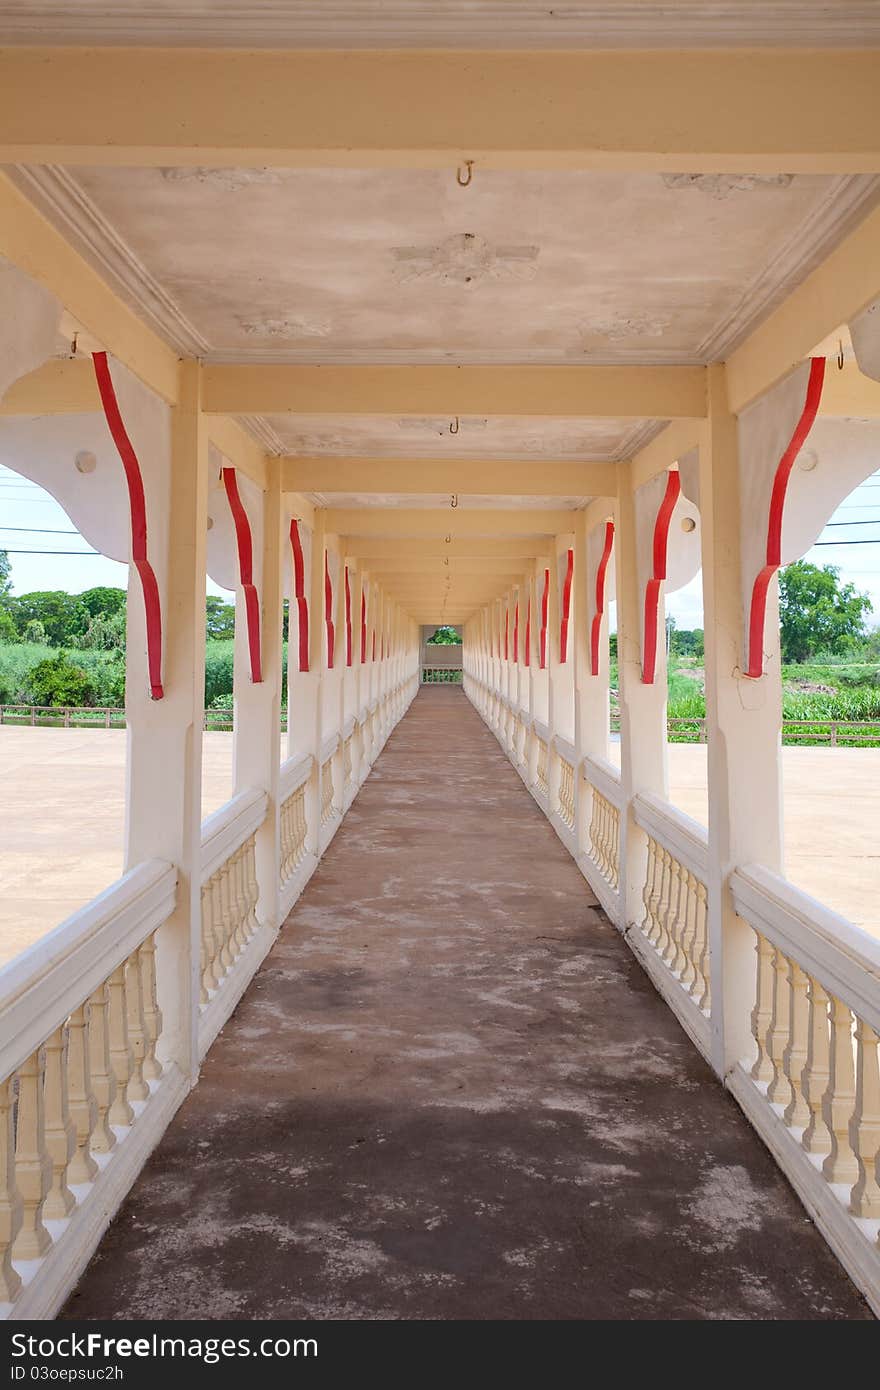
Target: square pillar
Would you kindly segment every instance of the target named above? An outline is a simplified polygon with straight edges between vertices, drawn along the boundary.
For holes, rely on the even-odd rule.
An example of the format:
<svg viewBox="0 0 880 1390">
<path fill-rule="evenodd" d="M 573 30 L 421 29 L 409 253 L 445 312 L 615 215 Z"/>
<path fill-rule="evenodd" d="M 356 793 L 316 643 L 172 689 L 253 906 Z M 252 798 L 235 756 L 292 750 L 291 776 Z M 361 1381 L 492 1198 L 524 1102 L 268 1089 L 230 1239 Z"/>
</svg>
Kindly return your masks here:
<svg viewBox="0 0 880 1390">
<path fill-rule="evenodd" d="M 208 440 L 201 408 L 199 364 L 188 360 L 180 365 L 180 401 L 171 411 L 171 467 L 167 517 L 162 519 L 168 534 L 168 578 L 163 615 L 164 665 L 164 698 L 152 701 L 149 694 L 143 601 L 134 567 L 130 568 L 126 684 L 127 737 L 125 871 L 153 857 L 172 862 L 179 872 L 175 913 L 162 928 L 157 956 L 159 999 L 164 1018 L 160 1047 L 162 1060 L 176 1063 L 184 1075 L 195 1081 L 198 1071 L 198 1010 L 200 991 L 201 885 L 201 784 L 204 711 L 205 608 L 208 477 Z"/>
<path fill-rule="evenodd" d="M 648 792 L 668 800 L 667 697 L 666 643 L 659 641 L 654 682 L 645 684 L 642 677 L 641 621 L 644 599 L 639 587 L 637 559 L 637 534 L 631 463 L 618 463 L 617 529 L 615 539 L 620 719 L 621 729 L 621 789 L 625 808 L 620 827 L 620 868 L 623 927 L 639 921 L 645 913 L 642 899 L 646 862 L 646 838 L 633 819 L 631 808 L 632 798 L 639 792 Z M 661 616 L 664 610 L 664 592 L 661 586 L 659 603 Z"/>
<path fill-rule="evenodd" d="M 728 409 L 724 366 L 708 367 L 709 419 L 700 453 L 700 492 L 708 748 L 709 840 L 708 919 L 712 988 L 712 1064 L 722 1077 L 738 1061 L 753 1055 L 750 1015 L 754 1004 L 756 962 L 753 932 L 735 913 L 728 884 L 731 871 L 740 864 L 757 863 L 781 874 L 783 855 L 781 744 L 781 671 L 777 580 L 771 580 L 764 633 L 765 673 L 758 680 L 743 676 L 744 620 L 741 578 L 741 524 L 737 422 Z"/>
<path fill-rule="evenodd" d="M 275 930 L 279 925 L 280 831 L 278 797 L 280 769 L 282 652 L 282 521 L 279 465 L 273 460 L 268 462 L 270 479 L 266 491 L 260 494 L 260 517 L 254 519 L 254 549 L 260 560 L 258 573 L 261 608 L 261 682 L 252 679 L 244 589 L 237 585 L 234 661 L 233 780 L 234 794 L 253 789 L 266 791 L 269 798 L 266 817 L 256 836 L 256 869 L 259 892 L 257 920 Z"/>
</svg>

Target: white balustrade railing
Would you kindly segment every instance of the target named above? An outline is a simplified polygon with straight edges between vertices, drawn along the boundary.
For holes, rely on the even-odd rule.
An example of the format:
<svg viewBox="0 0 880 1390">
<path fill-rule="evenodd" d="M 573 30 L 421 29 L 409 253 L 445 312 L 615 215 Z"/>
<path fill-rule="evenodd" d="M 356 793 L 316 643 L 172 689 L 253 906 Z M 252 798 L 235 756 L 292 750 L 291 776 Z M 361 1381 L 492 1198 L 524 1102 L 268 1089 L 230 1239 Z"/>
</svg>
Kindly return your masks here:
<svg viewBox="0 0 880 1390">
<path fill-rule="evenodd" d="M 256 837 L 265 820 L 268 804 L 267 793 L 253 790 L 239 793 L 203 823 L 201 846 L 201 959 L 199 1042 L 202 1055 L 231 1013 L 268 948 L 272 934 L 260 931 L 257 915 L 259 896 L 256 861 Z"/>
<path fill-rule="evenodd" d="M 707 1057 L 710 1051 L 711 981 L 708 933 L 708 842 L 706 830 L 671 804 L 651 795 L 637 794 L 632 801 L 632 818 L 646 838 L 642 895 L 643 917 L 628 926 L 628 939 L 691 1036 Z"/>
<path fill-rule="evenodd" d="M 0 971 L 0 1013 L 4 1021 L 0 1061 L 0 1297 L 7 1317 L 49 1318 L 84 1267 L 111 1216 L 186 1092 L 187 1083 L 163 1047 L 163 1016 L 157 991 L 157 948 L 162 951 L 161 930 L 174 913 L 177 875 L 172 865 L 153 861 L 137 867 Z"/>
<path fill-rule="evenodd" d="M 755 933 L 754 997 L 751 1018 L 754 1053 L 733 1068 L 727 1082 L 773 1152 L 831 1244 L 876 1308 L 880 1309 L 880 1188 L 877 1177 L 880 1148 L 880 1068 L 877 1063 L 880 1028 L 880 942 L 768 870 L 750 865 L 733 872 L 731 884 L 736 911 Z"/>
<path fill-rule="evenodd" d="M 543 724 L 537 720 L 533 720 L 532 731 L 535 742 L 535 786 L 540 796 L 545 802 L 549 794 L 550 760 L 550 750 L 551 734 L 549 729 Z"/>
<path fill-rule="evenodd" d="M 584 757 L 581 766 L 581 786 L 587 801 L 584 818 L 585 828 L 584 844 L 579 847 L 579 861 L 587 878 L 612 920 L 618 923 L 621 914 L 620 899 L 620 831 L 622 796 L 619 771 L 612 765 L 596 757 Z"/>
<path fill-rule="evenodd" d="M 280 824 L 279 886 L 283 894 L 298 875 L 308 856 L 308 826 L 307 785 L 311 776 L 314 763 L 313 756 L 306 754 L 289 759 L 282 765 L 279 786 Z"/>
</svg>

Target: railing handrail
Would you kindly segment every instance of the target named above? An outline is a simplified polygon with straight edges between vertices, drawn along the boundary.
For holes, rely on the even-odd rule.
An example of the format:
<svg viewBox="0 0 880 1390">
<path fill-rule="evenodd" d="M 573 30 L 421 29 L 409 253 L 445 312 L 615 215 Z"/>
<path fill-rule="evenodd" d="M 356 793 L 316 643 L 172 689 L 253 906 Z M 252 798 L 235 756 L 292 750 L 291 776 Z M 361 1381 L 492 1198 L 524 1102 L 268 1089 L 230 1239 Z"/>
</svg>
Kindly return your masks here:
<svg viewBox="0 0 880 1390">
<path fill-rule="evenodd" d="M 320 762 L 322 766 L 327 760 L 335 755 L 341 743 L 341 737 L 338 731 L 323 740 L 320 751 Z"/>
<path fill-rule="evenodd" d="M 279 780 L 279 799 L 284 802 L 310 777 L 314 760 L 310 753 L 306 752 L 294 756 L 286 760 L 281 766 Z"/>
<path fill-rule="evenodd" d="M 4 1017 L 3 1040 L 0 1044 L 0 1078 L 11 1075 L 57 1027 L 174 911 L 178 873 L 171 863 L 150 859 L 131 870 L 0 969 L 0 1013 Z"/>
<path fill-rule="evenodd" d="M 548 726 L 544 724 L 536 718 L 532 719 L 532 731 L 539 738 L 548 745 L 549 750 L 551 736 L 551 732 Z"/>
<path fill-rule="evenodd" d="M 201 883 L 206 882 L 211 876 L 263 823 L 268 805 L 268 796 L 266 792 L 258 789 L 249 789 L 235 795 L 203 822 L 201 830 Z"/>
<path fill-rule="evenodd" d="M 762 866 L 748 865 L 733 870 L 730 881 L 734 904 L 739 915 L 788 957 L 792 959 L 873 1028 L 880 1031 L 880 941 L 772 871 Z"/>
<path fill-rule="evenodd" d="M 594 755 L 585 755 L 582 762 L 582 771 L 588 782 L 597 788 L 600 793 L 619 810 L 623 804 L 619 769 L 606 760 Z"/>
<path fill-rule="evenodd" d="M 652 794 L 637 792 L 632 801 L 633 815 L 636 823 L 666 849 L 672 851 L 679 863 L 705 883 L 708 873 L 708 835 L 706 829 L 671 803 Z"/>
<path fill-rule="evenodd" d="M 555 734 L 552 739 L 552 743 L 554 751 L 570 764 L 573 770 L 576 766 L 577 762 L 576 750 L 574 744 L 559 734 Z"/>
</svg>

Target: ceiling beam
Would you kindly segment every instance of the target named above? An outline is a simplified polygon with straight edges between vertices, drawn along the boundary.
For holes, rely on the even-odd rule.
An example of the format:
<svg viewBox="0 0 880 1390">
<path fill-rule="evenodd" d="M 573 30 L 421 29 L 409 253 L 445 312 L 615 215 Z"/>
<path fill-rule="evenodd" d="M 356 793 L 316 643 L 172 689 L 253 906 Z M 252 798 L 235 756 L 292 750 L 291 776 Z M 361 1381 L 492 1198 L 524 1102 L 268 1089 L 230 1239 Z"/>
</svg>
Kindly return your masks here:
<svg viewBox="0 0 880 1390">
<path fill-rule="evenodd" d="M 616 494 L 617 471 L 615 463 L 570 461 L 556 462 L 539 458 L 527 461 L 413 459 L 407 460 L 372 458 L 294 458 L 281 459 L 283 491 L 427 495 L 437 494 L 576 497 Z"/>
<path fill-rule="evenodd" d="M 537 557 L 547 555 L 552 550 L 549 536 L 480 537 L 468 538 L 454 537 L 447 544 L 444 536 L 415 538 L 402 536 L 392 539 L 377 537 L 345 536 L 340 538 L 344 553 L 358 560 L 362 568 L 369 570 L 382 558 L 409 557 L 479 557 L 520 560 L 525 564 Z"/>
<path fill-rule="evenodd" d="M 476 160 L 475 179 L 483 168 L 839 172 L 880 171 L 880 115 L 877 50 L 749 49 L 637 51 L 254 50 L 69 47 L 11 47 L 0 52 L 0 162 L 133 166 L 436 167 L 453 171 L 466 157 Z M 822 94 L 821 101 L 804 101 L 809 92 Z"/>
<path fill-rule="evenodd" d="M 526 571 L 529 561 L 524 559 L 518 564 L 516 560 L 508 557 L 473 557 L 432 555 L 391 555 L 361 563 L 361 570 L 371 575 L 438 575 L 494 575 L 515 578 Z M 348 557 L 349 551 L 343 546 L 343 553 Z"/>
<path fill-rule="evenodd" d="M 349 536 L 443 538 L 448 534 L 454 538 L 483 536 L 494 537 L 531 535 L 550 536 L 571 531 L 576 523 L 577 511 L 551 510 L 441 509 L 414 509 L 366 507 L 346 510 L 326 509 L 325 518 L 326 532 Z"/>
<path fill-rule="evenodd" d="M 557 416 L 625 419 L 701 417 L 706 413 L 705 368 L 689 366 L 554 366 L 538 365 L 484 366 L 331 366 L 207 364 L 202 371 L 204 410 L 229 415 L 292 414 L 357 414 L 403 416 Z"/>
</svg>

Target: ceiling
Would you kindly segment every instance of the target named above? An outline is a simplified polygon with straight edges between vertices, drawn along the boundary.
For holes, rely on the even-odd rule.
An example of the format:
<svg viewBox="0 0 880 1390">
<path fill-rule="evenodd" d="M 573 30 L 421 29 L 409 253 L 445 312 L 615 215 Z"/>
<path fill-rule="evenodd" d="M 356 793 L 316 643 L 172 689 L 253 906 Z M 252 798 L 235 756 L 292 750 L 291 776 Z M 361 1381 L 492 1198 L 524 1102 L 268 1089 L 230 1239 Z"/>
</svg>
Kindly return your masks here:
<svg viewBox="0 0 880 1390">
<path fill-rule="evenodd" d="M 55 0 L 0 0 L 0 34 L 4 42 L 193 45 L 240 47 L 442 47 L 446 48 L 659 47 L 785 44 L 789 46 L 858 46 L 880 40 L 880 14 L 876 0 L 675 0 L 675 4 L 636 0 L 550 4 L 524 0 L 253 0 L 236 4 L 225 0 Z"/>
<path fill-rule="evenodd" d="M 722 358 L 823 255 L 875 194 L 877 181 L 863 176 L 720 175 L 476 170 L 470 187 L 459 188 L 453 170 L 360 170 L 39 168 L 17 171 L 17 179 L 102 271 L 182 352 L 213 361 L 273 361 L 321 363 L 558 362 L 698 363 Z"/>
</svg>

